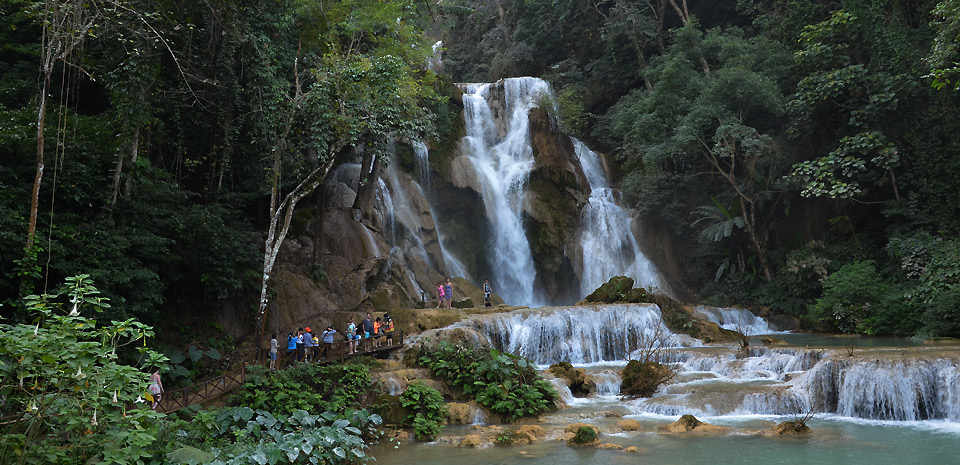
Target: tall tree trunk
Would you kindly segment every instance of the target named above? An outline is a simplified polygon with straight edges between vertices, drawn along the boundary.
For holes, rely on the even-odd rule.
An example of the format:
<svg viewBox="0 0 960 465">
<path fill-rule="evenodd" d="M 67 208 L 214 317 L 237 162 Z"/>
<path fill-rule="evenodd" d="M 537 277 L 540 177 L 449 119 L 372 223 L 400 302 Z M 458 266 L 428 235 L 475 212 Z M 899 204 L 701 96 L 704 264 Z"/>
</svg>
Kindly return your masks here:
<svg viewBox="0 0 960 465">
<path fill-rule="evenodd" d="M 45 69 L 44 82 L 40 99 L 40 106 L 37 121 L 37 131 L 36 172 L 31 197 L 31 204 L 28 225 L 26 245 L 27 250 L 32 249 L 34 244 L 37 224 L 39 201 L 39 194 L 45 166 L 44 163 L 44 134 L 46 110 L 52 71 L 52 64 Z"/>
<path fill-rule="evenodd" d="M 747 202 L 742 195 L 739 200 L 744 217 L 745 226 L 758 259 L 764 277 L 767 282 L 772 281 L 772 273 L 766 257 L 765 250 L 759 237 L 756 230 L 755 207 L 753 202 Z"/>
<path fill-rule="evenodd" d="M 269 301 L 268 295 L 269 281 L 272 276 L 282 243 L 287 235 L 294 212 L 297 203 L 315 190 L 322 181 L 335 160 L 335 156 L 330 156 L 329 160 L 314 170 L 303 179 L 298 186 L 280 200 L 279 195 L 279 178 L 278 174 L 280 168 L 279 153 L 275 156 L 274 165 L 273 187 L 271 194 L 269 215 L 270 219 L 265 242 L 265 249 L 261 280 L 261 289 L 258 313 L 257 325 L 259 341 L 263 340 L 266 317 L 266 311 Z"/>
</svg>

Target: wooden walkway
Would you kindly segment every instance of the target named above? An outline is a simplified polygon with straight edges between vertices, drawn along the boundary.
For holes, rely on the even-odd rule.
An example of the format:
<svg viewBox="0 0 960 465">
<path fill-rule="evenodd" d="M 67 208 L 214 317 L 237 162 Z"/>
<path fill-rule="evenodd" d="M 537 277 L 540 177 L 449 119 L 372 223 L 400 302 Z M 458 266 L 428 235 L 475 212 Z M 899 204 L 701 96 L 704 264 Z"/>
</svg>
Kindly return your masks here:
<svg viewBox="0 0 960 465">
<path fill-rule="evenodd" d="M 339 341 L 329 344 L 322 343 L 317 347 L 305 349 L 303 353 L 292 351 L 288 352 L 282 349 L 278 356 L 278 369 L 283 369 L 297 363 L 324 363 L 342 362 L 355 357 L 370 355 L 386 354 L 403 346 L 404 336 L 403 331 L 396 331 L 388 335 L 353 341 L 355 351 L 347 341 Z M 228 371 L 214 378 L 208 379 L 191 386 L 161 393 L 161 398 L 156 410 L 163 413 L 171 413 L 191 405 L 201 404 L 234 390 L 246 382 L 247 365 L 245 361 L 238 371 Z M 269 367 L 268 351 L 261 350 L 257 357 L 257 364 Z"/>
</svg>

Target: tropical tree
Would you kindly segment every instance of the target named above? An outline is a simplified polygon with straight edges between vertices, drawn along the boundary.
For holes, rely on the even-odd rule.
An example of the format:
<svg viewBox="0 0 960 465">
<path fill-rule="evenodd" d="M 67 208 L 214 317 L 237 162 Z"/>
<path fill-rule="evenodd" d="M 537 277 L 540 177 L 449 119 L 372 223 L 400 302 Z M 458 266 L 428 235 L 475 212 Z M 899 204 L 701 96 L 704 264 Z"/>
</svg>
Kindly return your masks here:
<svg viewBox="0 0 960 465">
<path fill-rule="evenodd" d="M 627 176 L 624 187 L 628 192 L 647 178 L 664 175 L 682 179 L 704 177 L 714 191 L 707 195 L 735 199 L 746 236 L 763 276 L 769 280 L 772 274 L 767 255 L 763 220 L 779 199 L 777 181 L 784 164 L 773 139 L 778 126 L 769 124 L 783 113 L 785 101 L 781 89 L 785 73 L 787 56 L 776 44 L 761 38 L 745 38 L 741 32 L 712 30 L 704 34 L 697 29 L 696 21 L 692 20 L 678 31 L 666 54 L 653 61 L 647 77 L 654 83 L 651 90 L 635 91 L 625 97 L 606 115 L 597 134 L 616 146 L 618 155 L 634 173 L 645 172 L 643 176 Z M 689 181 L 681 181 L 677 184 L 690 185 Z"/>
</svg>

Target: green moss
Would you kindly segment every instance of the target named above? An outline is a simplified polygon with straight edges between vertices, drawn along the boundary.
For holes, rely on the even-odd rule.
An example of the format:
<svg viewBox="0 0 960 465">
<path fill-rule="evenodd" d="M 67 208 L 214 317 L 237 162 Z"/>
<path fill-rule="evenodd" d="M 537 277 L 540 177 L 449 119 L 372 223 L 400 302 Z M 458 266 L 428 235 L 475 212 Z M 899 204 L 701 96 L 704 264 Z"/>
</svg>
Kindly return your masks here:
<svg viewBox="0 0 960 465">
<path fill-rule="evenodd" d="M 614 276 L 585 298 L 584 300 L 588 302 L 611 303 L 622 301 L 626 295 L 633 287 L 634 279 L 624 276 Z"/>
<path fill-rule="evenodd" d="M 575 444 L 581 444 L 579 445 L 594 443 L 598 438 L 596 431 L 592 428 L 588 426 L 580 426 L 574 436 L 570 441 Z"/>
</svg>

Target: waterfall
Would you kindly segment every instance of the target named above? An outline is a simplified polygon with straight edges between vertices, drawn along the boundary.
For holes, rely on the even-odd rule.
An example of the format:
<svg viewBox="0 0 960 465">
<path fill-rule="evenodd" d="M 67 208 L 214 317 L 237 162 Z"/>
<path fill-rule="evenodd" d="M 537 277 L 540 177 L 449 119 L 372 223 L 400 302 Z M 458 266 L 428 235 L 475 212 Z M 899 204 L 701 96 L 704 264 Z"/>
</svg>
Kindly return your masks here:
<svg viewBox="0 0 960 465">
<path fill-rule="evenodd" d="M 664 286 L 654 265 L 641 251 L 632 229 L 633 218 L 617 203 L 615 191 L 606 178 L 598 155 L 577 139 L 571 138 L 573 142 L 584 173 L 591 187 L 591 196 L 581 212 L 581 236 L 580 241 L 582 253 L 581 296 L 588 295 L 613 276 L 624 275 L 633 278 L 637 287 L 642 287 L 648 290 L 659 289 L 664 290 Z"/>
<path fill-rule="evenodd" d="M 413 140 L 410 142 L 415 158 L 415 169 L 418 179 L 419 185 L 424 189 L 429 190 L 430 184 L 429 150 L 425 143 L 419 140 Z"/>
<path fill-rule="evenodd" d="M 594 392 L 595 396 L 614 396 L 619 395 L 622 381 L 619 372 L 613 372 L 603 371 L 605 372 L 593 373 L 591 377 L 595 384 L 596 388 Z"/>
<path fill-rule="evenodd" d="M 503 81 L 507 119 L 505 134 L 500 138 L 489 101 L 491 84 L 463 84 L 463 98 L 466 129 L 463 146 L 476 172 L 487 219 L 491 223 L 490 256 L 493 286 L 506 301 L 516 304 L 534 306 L 540 303 L 533 286 L 536 272 L 530 247 L 522 223 L 522 203 L 529 174 L 535 164 L 530 144 L 528 113 L 543 96 L 553 96 L 549 84 L 537 78 L 511 78 Z"/>
<path fill-rule="evenodd" d="M 929 360 L 871 360 L 840 361 L 829 358 L 824 360 L 815 368 L 797 378 L 793 384 L 792 394 L 802 398 L 816 411 L 834 412 L 843 416 L 881 420 L 912 421 L 934 419 L 960 421 L 960 371 L 956 360 L 941 359 Z"/>
<path fill-rule="evenodd" d="M 645 350 L 692 345 L 696 341 L 685 335 L 672 334 L 663 324 L 659 308 L 650 304 L 616 304 L 597 307 L 589 306 L 560 307 L 548 312 L 514 312 L 483 320 L 482 328 L 494 346 L 499 349 L 526 357 L 541 365 L 547 365 L 562 361 L 578 364 L 626 360 Z"/>
<path fill-rule="evenodd" d="M 706 306 L 696 306 L 695 311 L 696 315 L 699 317 L 717 324 L 721 327 L 729 330 L 738 331 L 747 336 L 755 335 L 770 334 L 778 332 L 776 328 L 772 327 L 765 319 L 757 316 L 748 310 L 736 308 L 721 308 Z"/>
</svg>

